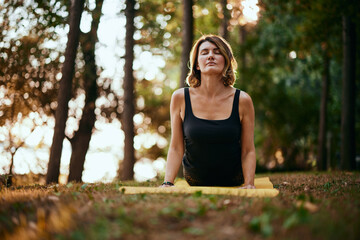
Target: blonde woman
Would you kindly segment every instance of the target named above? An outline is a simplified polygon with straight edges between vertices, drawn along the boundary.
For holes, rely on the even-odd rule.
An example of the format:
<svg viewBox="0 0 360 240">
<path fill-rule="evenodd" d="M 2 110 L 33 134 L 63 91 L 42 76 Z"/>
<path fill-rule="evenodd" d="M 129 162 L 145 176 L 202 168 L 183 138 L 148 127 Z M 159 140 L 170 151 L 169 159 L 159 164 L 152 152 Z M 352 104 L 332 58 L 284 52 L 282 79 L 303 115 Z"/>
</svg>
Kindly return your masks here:
<svg viewBox="0 0 360 240">
<path fill-rule="evenodd" d="M 254 141 L 254 109 L 251 97 L 247 93 L 234 88 L 235 76 L 234 72 L 237 66 L 230 45 L 222 38 L 216 35 L 206 35 L 198 39 L 192 49 L 190 56 L 190 71 L 186 80 L 190 87 L 177 90 L 173 93 L 170 106 L 172 136 L 167 158 L 167 163 L 164 183 L 160 186 L 165 187 L 172 186 L 182 161 L 185 180 L 192 186 L 241 186 L 249 189 L 254 188 L 254 179 L 256 164 Z"/>
</svg>

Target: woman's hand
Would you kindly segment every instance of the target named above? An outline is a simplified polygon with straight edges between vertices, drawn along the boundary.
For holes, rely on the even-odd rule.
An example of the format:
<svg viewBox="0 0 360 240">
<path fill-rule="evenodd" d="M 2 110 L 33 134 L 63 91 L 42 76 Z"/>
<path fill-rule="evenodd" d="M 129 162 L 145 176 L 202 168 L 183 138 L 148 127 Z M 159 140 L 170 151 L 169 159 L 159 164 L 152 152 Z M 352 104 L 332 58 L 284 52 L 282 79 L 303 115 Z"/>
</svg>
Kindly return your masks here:
<svg viewBox="0 0 360 240">
<path fill-rule="evenodd" d="M 158 187 L 174 187 L 174 184 L 171 182 L 164 182 Z"/>
<path fill-rule="evenodd" d="M 174 184 L 173 186 L 169 185 L 165 185 L 163 184 L 158 187 L 160 188 L 165 188 L 170 187 L 174 187 Z"/>
<path fill-rule="evenodd" d="M 253 185 L 251 184 L 247 184 L 239 188 L 242 189 L 255 189 L 257 188 Z"/>
</svg>

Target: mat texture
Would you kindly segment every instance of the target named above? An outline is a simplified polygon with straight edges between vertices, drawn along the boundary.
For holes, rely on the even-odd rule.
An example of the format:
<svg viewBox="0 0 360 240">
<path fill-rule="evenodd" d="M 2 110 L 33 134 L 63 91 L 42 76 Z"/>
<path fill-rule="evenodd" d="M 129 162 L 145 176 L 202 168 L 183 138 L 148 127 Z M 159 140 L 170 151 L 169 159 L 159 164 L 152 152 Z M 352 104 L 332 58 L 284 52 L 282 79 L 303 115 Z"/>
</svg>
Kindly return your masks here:
<svg viewBox="0 0 360 240">
<path fill-rule="evenodd" d="M 274 197 L 278 195 L 279 191 L 273 188 L 273 185 L 268 177 L 261 178 L 255 178 L 255 185 L 256 189 L 241 189 L 238 187 L 192 187 L 188 185 L 186 181 L 181 179 L 175 182 L 175 187 L 158 188 L 160 187 L 141 187 L 123 186 L 118 189 L 125 194 L 135 194 L 150 193 L 159 194 L 163 193 L 168 194 L 174 193 L 173 194 L 179 193 L 180 194 L 190 194 L 201 191 L 203 195 L 204 194 L 227 195 L 232 195 L 246 197 Z"/>
</svg>

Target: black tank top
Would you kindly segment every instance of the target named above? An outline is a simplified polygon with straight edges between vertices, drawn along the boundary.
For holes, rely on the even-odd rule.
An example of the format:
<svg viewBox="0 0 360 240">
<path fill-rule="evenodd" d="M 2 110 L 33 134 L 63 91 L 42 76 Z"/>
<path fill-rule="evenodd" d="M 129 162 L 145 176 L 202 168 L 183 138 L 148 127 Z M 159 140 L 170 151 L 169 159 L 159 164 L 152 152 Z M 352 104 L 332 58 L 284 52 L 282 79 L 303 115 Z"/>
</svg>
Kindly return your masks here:
<svg viewBox="0 0 360 240">
<path fill-rule="evenodd" d="M 184 88 L 185 98 L 185 114 L 183 124 L 183 132 L 185 144 L 185 151 L 183 161 L 184 171 L 185 175 L 196 176 L 197 180 L 203 185 L 227 185 L 229 181 L 237 176 L 242 175 L 241 158 L 241 124 L 238 111 L 240 90 L 236 89 L 234 96 L 232 111 L 229 118 L 222 120 L 210 120 L 198 118 L 193 114 L 190 98 L 189 88 Z"/>
</svg>

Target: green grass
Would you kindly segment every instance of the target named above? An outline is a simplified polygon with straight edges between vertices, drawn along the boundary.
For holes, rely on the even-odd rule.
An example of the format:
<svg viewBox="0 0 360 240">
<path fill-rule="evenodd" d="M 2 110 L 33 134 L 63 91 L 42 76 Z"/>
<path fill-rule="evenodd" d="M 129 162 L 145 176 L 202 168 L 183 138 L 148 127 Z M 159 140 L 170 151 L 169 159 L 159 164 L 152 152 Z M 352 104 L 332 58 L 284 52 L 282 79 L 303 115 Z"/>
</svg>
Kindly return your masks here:
<svg viewBox="0 0 360 240">
<path fill-rule="evenodd" d="M 116 182 L 109 184 L 75 184 L 42 186 L 38 185 L 28 186 L 20 186 L 0 190 L 0 239 L 161 239 L 325 239 L 360 239 L 360 172 L 310 172 L 308 173 L 285 173 L 268 175 L 275 186 L 280 192 L 276 198 L 245 198 L 233 196 L 206 195 L 199 193 L 186 195 L 180 194 L 149 194 L 125 195 L 118 189 L 125 185 L 158 186 L 161 181 L 141 183 L 131 182 Z"/>
</svg>

